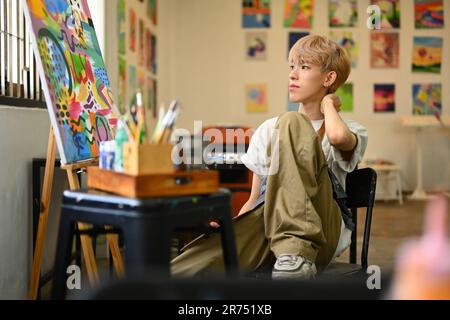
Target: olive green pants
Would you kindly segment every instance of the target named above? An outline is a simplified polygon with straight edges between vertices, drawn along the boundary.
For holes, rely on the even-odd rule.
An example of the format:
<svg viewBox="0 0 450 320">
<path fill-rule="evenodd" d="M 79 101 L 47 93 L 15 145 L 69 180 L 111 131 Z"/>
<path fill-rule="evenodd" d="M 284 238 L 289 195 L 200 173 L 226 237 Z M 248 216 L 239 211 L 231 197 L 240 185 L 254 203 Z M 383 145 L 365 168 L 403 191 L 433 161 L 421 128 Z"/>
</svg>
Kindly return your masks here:
<svg viewBox="0 0 450 320">
<path fill-rule="evenodd" d="M 279 118 L 276 126 L 279 136 L 279 143 L 277 147 L 279 158 L 277 173 L 268 176 L 264 204 L 234 219 L 234 229 L 241 272 L 251 272 L 266 264 L 274 262 L 274 257 L 283 254 L 302 255 L 316 264 L 319 271 L 330 263 L 338 243 L 341 227 L 341 212 L 333 197 L 332 186 L 328 175 L 327 164 L 321 145 L 320 139 L 307 118 L 298 112 L 287 112 Z M 220 235 L 216 233 L 200 237 L 186 246 L 180 255 L 172 261 L 172 275 L 177 276 L 188 276 L 224 273 L 224 267 Z"/>
</svg>

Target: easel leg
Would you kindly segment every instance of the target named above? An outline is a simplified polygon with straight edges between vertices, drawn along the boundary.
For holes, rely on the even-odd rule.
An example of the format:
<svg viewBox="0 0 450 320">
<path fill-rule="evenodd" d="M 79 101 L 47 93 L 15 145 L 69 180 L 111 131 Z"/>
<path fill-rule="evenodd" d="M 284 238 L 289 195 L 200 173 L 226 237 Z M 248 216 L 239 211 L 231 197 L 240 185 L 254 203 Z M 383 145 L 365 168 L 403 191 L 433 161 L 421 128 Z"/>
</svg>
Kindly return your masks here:
<svg viewBox="0 0 450 320">
<path fill-rule="evenodd" d="M 83 251 L 85 257 L 87 270 L 91 285 L 97 283 L 98 279 L 97 269 L 94 252 L 93 250 L 92 241 L 88 235 L 82 235 L 81 238 Z M 118 276 L 122 278 L 125 274 L 123 260 L 121 256 L 118 241 L 117 236 L 112 234 L 108 234 L 107 237 L 109 247 L 112 255 L 115 268 Z M 72 190 L 76 190 L 80 189 L 78 177 L 75 171 L 71 170 L 67 170 L 69 181 L 70 187 Z M 78 224 L 80 230 L 86 230 L 90 228 L 90 226 L 82 223 Z M 104 227 L 107 229 L 112 229 L 109 227 Z"/>
<path fill-rule="evenodd" d="M 89 282 L 92 287 L 96 285 L 99 281 L 98 270 L 96 262 L 92 243 L 92 239 L 87 235 L 83 234 L 80 236 L 81 240 L 82 249 L 85 261 Z M 80 190 L 80 185 L 77 174 L 72 170 L 67 169 L 67 173 L 69 182 L 69 186 L 71 190 Z M 90 229 L 90 224 L 78 223 L 78 227 L 79 231 L 84 231 Z"/>
<path fill-rule="evenodd" d="M 125 270 L 123 260 L 121 255 L 119 246 L 118 241 L 118 236 L 113 234 L 108 234 L 107 237 L 108 244 L 110 249 L 114 264 L 116 272 L 119 278 L 120 277 L 124 277 L 125 275 Z M 112 228 L 106 227 L 107 230 Z"/>
<path fill-rule="evenodd" d="M 47 158 L 44 177 L 43 187 L 43 191 L 41 199 L 40 212 L 38 228 L 34 255 L 28 294 L 29 299 L 35 300 L 37 297 L 39 286 L 41 266 L 44 245 L 46 234 L 49 207 L 53 183 L 56 148 L 55 144 L 53 128 L 50 128 L 47 153 Z"/>
</svg>

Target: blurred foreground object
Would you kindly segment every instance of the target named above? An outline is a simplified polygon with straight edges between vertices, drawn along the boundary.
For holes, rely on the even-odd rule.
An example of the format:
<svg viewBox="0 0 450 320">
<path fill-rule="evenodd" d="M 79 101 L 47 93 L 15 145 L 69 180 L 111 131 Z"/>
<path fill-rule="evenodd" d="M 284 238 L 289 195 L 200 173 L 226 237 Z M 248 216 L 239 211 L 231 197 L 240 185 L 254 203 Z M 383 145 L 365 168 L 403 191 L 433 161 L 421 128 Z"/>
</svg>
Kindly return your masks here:
<svg viewBox="0 0 450 320">
<path fill-rule="evenodd" d="M 425 215 L 424 235 L 419 239 L 412 241 L 404 246 L 400 251 L 397 260 L 396 269 L 392 291 L 392 298 L 401 300 L 450 299 L 450 240 L 448 236 L 448 198 L 444 196 L 438 196 L 427 204 Z"/>
</svg>

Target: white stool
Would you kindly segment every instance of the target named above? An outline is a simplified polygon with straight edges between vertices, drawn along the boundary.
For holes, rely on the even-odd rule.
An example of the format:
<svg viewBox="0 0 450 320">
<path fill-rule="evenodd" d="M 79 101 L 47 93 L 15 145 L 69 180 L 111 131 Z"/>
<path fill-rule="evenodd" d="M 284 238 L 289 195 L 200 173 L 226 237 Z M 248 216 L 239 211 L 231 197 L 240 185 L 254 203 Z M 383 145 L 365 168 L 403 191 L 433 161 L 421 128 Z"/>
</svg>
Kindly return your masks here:
<svg viewBox="0 0 450 320">
<path fill-rule="evenodd" d="M 369 167 L 373 169 L 377 172 L 378 176 L 377 181 L 376 200 L 398 200 L 400 205 L 403 205 L 402 186 L 400 173 L 400 169 L 397 165 L 391 164 L 374 164 L 360 163 L 359 168 Z M 388 192 L 392 189 L 389 184 L 392 181 L 394 184 L 394 192 Z"/>
</svg>

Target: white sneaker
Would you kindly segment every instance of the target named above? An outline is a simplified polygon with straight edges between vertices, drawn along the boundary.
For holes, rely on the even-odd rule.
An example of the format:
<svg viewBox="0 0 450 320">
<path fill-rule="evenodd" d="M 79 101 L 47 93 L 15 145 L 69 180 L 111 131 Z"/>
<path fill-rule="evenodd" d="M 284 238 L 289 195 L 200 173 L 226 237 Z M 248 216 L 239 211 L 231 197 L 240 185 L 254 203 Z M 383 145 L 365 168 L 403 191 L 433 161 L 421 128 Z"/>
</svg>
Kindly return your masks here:
<svg viewBox="0 0 450 320">
<path fill-rule="evenodd" d="M 314 263 L 305 258 L 301 256 L 294 255 L 288 254 L 283 254 L 278 257 L 272 271 L 272 279 L 314 279 L 316 274 L 317 274 L 317 270 Z"/>
</svg>

